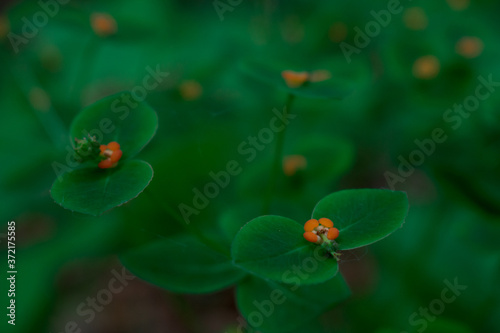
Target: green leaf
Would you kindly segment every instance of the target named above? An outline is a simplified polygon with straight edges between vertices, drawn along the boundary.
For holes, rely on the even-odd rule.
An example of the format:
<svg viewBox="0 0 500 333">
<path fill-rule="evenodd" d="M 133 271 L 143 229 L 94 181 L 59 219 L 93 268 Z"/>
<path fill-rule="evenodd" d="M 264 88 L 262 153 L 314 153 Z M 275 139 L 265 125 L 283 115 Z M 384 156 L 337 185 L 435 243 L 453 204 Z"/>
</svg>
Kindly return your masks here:
<svg viewBox="0 0 500 333">
<path fill-rule="evenodd" d="M 104 144 L 114 141 L 118 142 L 123 153 L 122 160 L 133 156 L 143 149 L 155 134 L 158 126 L 158 119 L 155 111 L 147 104 L 143 102 L 136 102 L 128 91 L 109 96 L 89 106 L 83 110 L 75 117 L 70 130 L 70 139 L 72 142 L 76 138 L 83 138 L 88 133 L 95 135 L 98 141 Z"/>
<path fill-rule="evenodd" d="M 281 75 L 281 71 L 291 69 L 293 68 L 273 68 L 252 62 L 242 64 L 242 70 L 253 77 L 276 87 L 281 90 L 294 95 L 310 98 L 329 99 L 341 99 L 350 94 L 350 91 L 339 81 L 332 79 L 320 82 L 310 82 L 299 87 L 293 88 L 288 87 L 285 81 Z"/>
<path fill-rule="evenodd" d="M 342 276 L 338 274 L 337 276 L 325 282 L 318 284 L 300 286 L 296 284 L 292 285 L 286 285 L 250 276 L 238 285 L 236 293 L 238 308 L 250 326 L 264 332 L 288 332 L 309 322 L 327 310 L 350 296 L 350 291 Z"/>
<path fill-rule="evenodd" d="M 284 283 L 310 284 L 323 282 L 335 276 L 339 270 L 335 259 L 326 257 L 318 245 L 307 242 L 303 237 L 303 226 L 288 218 L 277 216 L 261 216 L 247 223 L 238 233 L 233 241 L 232 252 L 234 263 L 238 266 L 260 277 Z"/>
<path fill-rule="evenodd" d="M 340 233 L 336 240 L 339 245 L 339 248 L 344 250 L 352 249 L 373 243 L 387 236 L 402 226 L 407 215 L 408 209 L 408 200 L 405 192 L 376 189 L 357 189 L 353 190 L 346 190 L 333 193 L 319 201 L 315 208 L 312 216 L 316 219 L 326 217 L 330 219 L 334 222 L 334 226 L 339 229 Z"/>
<path fill-rule="evenodd" d="M 135 275 L 153 284 L 174 292 L 191 293 L 204 293 L 213 292 L 230 286 L 245 276 L 245 272 L 233 266 L 228 257 L 208 247 L 191 235 L 182 235 L 160 240 L 132 250 L 121 256 L 122 263 Z"/>
<path fill-rule="evenodd" d="M 153 172 L 152 168 L 148 163 L 138 160 L 120 162 L 116 168 L 105 169 L 93 168 L 85 168 L 79 169 L 66 173 L 59 179 L 54 182 L 51 191 L 51 195 L 56 202 L 65 208 L 85 214 L 95 215 L 99 215 L 115 207 L 123 204 L 138 196 L 149 184 L 153 176 Z"/>
</svg>

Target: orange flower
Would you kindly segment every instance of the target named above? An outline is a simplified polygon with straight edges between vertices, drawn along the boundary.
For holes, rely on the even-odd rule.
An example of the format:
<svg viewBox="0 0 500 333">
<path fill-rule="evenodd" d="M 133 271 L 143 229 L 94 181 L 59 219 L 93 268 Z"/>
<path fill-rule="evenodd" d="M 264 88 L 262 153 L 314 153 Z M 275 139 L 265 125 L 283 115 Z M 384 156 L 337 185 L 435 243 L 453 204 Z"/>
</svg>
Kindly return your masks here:
<svg viewBox="0 0 500 333">
<path fill-rule="evenodd" d="M 320 218 L 319 220 L 313 219 L 308 220 L 305 224 L 304 227 L 305 232 L 303 236 L 307 241 L 318 244 L 321 244 L 326 241 L 326 242 L 335 240 L 339 235 L 339 230 L 336 228 L 334 228 L 334 223 L 330 219 L 326 218 Z"/>
<path fill-rule="evenodd" d="M 307 166 L 307 162 L 306 158 L 302 155 L 290 155 L 283 158 L 283 170 L 286 176 L 292 176 L 296 174 L 299 170 L 304 170 Z"/>
<path fill-rule="evenodd" d="M 466 58 L 473 58 L 478 57 L 482 53 L 484 48 L 484 44 L 480 38 L 474 37 L 470 37 L 466 36 L 461 38 L 456 45 L 456 52 Z"/>
<path fill-rule="evenodd" d="M 309 73 L 307 72 L 297 72 L 289 70 L 284 70 L 281 74 L 286 83 L 288 87 L 292 88 L 296 88 L 301 86 L 306 82 L 308 81 L 309 77 Z"/>
<path fill-rule="evenodd" d="M 311 72 L 304 71 L 300 72 L 289 70 L 283 70 L 281 74 L 285 82 L 289 88 L 297 88 L 303 86 L 307 82 L 319 82 L 324 81 L 330 79 L 332 75 L 331 75 L 330 71 L 326 70 L 318 70 Z"/>
<path fill-rule="evenodd" d="M 117 24 L 115 19 L 110 15 L 106 13 L 92 13 L 90 20 L 91 26 L 95 33 L 99 36 L 104 37 L 115 34 L 117 31 Z"/>
<path fill-rule="evenodd" d="M 122 151 L 120 149 L 120 145 L 116 142 L 112 141 L 114 142 L 111 142 L 107 145 L 101 145 L 100 148 L 101 151 L 100 156 L 104 157 L 104 158 L 98 165 L 99 168 L 104 169 L 116 167 L 117 163 L 121 159 L 122 155 Z"/>
<path fill-rule="evenodd" d="M 440 63 L 437 57 L 431 55 L 427 55 L 419 58 L 414 62 L 413 67 L 413 74 L 416 78 L 425 80 L 429 80 L 435 78 L 439 74 L 440 68 Z"/>
</svg>

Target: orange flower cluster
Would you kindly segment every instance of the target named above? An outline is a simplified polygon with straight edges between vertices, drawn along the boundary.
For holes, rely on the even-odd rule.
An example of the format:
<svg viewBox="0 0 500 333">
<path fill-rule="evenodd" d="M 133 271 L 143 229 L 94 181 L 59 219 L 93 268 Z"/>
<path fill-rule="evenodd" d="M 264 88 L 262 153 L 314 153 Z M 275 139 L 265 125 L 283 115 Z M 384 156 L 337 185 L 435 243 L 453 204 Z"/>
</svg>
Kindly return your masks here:
<svg viewBox="0 0 500 333">
<path fill-rule="evenodd" d="M 313 243 L 320 244 L 326 241 L 323 236 L 326 235 L 327 240 L 334 241 L 339 235 L 339 230 L 333 227 L 334 225 L 330 219 L 326 218 L 321 218 L 318 220 L 312 219 L 306 222 L 304 226 L 305 233 L 304 234 L 304 238 L 308 241 Z"/>
<path fill-rule="evenodd" d="M 120 149 L 120 145 L 116 142 L 112 141 L 114 142 L 111 142 L 107 145 L 101 145 L 100 148 L 101 151 L 100 156 L 103 156 L 105 159 L 102 160 L 98 165 L 99 168 L 104 169 L 116 167 L 116 166 L 118 162 L 122 156 L 122 152 Z"/>
</svg>

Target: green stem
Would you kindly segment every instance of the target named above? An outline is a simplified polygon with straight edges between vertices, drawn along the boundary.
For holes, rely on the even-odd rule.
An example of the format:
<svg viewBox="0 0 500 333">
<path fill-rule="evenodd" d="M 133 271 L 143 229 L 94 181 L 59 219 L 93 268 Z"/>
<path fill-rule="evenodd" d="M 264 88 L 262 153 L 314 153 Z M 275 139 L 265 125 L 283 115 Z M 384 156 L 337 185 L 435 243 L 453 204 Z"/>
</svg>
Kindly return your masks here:
<svg viewBox="0 0 500 333">
<path fill-rule="evenodd" d="M 47 96 L 40 83 L 36 78 L 33 72 L 25 66 L 15 65 L 12 69 L 12 75 L 18 86 L 26 97 L 26 98 L 32 105 L 32 109 L 46 133 L 57 149 L 64 150 L 65 145 L 67 144 L 68 136 L 68 131 L 65 126 L 63 121 L 53 107 L 49 97 Z M 38 109 L 37 106 L 31 103 L 31 95 L 36 91 L 33 89 L 39 89 L 39 94 L 45 94 L 41 98 L 49 98 L 48 103 L 43 109 Z"/>
<path fill-rule="evenodd" d="M 328 239 L 326 234 L 321 234 L 320 237 L 321 237 L 323 241 L 322 246 L 326 251 L 332 255 L 332 257 L 339 261 L 340 254 L 338 251 L 338 244 L 334 241 Z"/>
<path fill-rule="evenodd" d="M 100 47 L 101 43 L 100 39 L 95 35 L 91 35 L 85 44 L 81 57 L 77 71 L 75 80 L 73 85 L 70 90 L 68 95 L 70 99 L 70 102 L 80 100 L 80 96 L 78 96 L 83 90 L 85 83 L 88 83 L 90 77 L 91 71 L 91 67 L 95 62 L 97 53 Z"/>
<path fill-rule="evenodd" d="M 324 233 L 323 233 L 319 236 L 322 238 L 323 242 L 329 244 L 330 242 L 330 241 Z"/>
<path fill-rule="evenodd" d="M 283 151 L 284 146 L 286 129 L 286 125 L 283 130 L 278 133 L 277 137 L 273 163 L 271 171 L 271 175 L 269 185 L 266 198 L 262 212 L 263 216 L 269 214 L 272 201 L 275 190 L 277 179 L 280 176 L 282 167 Z M 293 94 L 288 94 L 287 100 L 285 106 L 283 114 L 283 118 L 286 118 L 290 111 L 290 109 L 295 97 Z"/>
</svg>

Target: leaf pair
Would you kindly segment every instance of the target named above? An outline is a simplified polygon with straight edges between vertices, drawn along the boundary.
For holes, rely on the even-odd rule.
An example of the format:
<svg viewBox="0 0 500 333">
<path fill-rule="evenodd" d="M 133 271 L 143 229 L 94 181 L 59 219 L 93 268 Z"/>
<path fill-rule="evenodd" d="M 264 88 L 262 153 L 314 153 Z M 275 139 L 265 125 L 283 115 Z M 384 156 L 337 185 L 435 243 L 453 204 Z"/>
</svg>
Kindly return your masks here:
<svg viewBox="0 0 500 333">
<path fill-rule="evenodd" d="M 88 107 L 78 114 L 71 125 L 70 136 L 71 143 L 76 138 L 80 139 L 89 136 L 94 136 L 102 145 L 114 141 L 118 142 L 123 153 L 117 167 L 104 170 L 97 168 L 97 163 L 86 163 L 78 166 L 69 153 L 67 159 L 68 166 L 62 166 L 65 172 L 58 176 L 51 189 L 51 195 L 56 202 L 67 209 L 91 215 L 99 215 L 136 197 L 146 188 L 153 176 L 152 166 L 142 160 L 129 160 L 144 148 L 155 134 L 158 124 L 156 112 L 144 102 L 135 101 L 131 93 L 123 92 L 103 99 Z M 67 150 L 71 151 L 69 145 Z"/>
<path fill-rule="evenodd" d="M 261 216 L 247 223 L 237 234 L 232 245 L 232 255 L 235 265 L 261 278 L 282 283 L 311 284 L 327 281 L 337 274 L 338 268 L 337 261 L 332 258 L 327 258 L 318 245 L 305 241 L 303 237 L 303 226 L 295 221 L 284 217 L 276 216 Z M 322 199 L 316 206 L 311 217 L 317 219 L 324 217 L 331 219 L 340 233 L 336 241 L 340 250 L 346 250 L 361 247 L 375 242 L 387 236 L 403 225 L 408 209 L 406 193 L 372 189 L 362 189 L 358 190 L 346 190 L 333 193 Z"/>
</svg>

